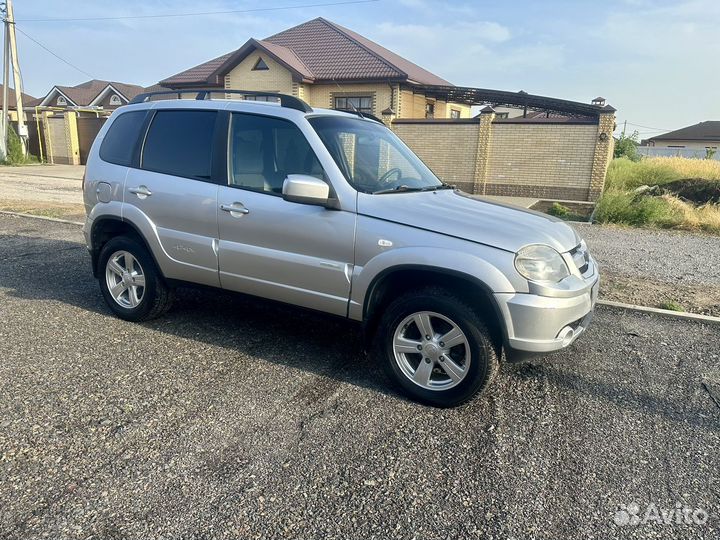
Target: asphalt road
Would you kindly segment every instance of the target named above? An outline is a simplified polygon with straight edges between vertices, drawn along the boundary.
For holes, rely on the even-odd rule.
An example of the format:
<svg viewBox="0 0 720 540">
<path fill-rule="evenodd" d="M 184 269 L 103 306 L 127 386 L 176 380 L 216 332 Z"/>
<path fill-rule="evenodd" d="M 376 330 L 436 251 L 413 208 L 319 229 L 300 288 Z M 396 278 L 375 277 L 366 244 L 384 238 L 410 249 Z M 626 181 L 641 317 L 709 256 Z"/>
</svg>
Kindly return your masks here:
<svg viewBox="0 0 720 540">
<path fill-rule="evenodd" d="M 218 292 L 183 291 L 175 308 L 163 319 L 136 326 L 110 316 L 91 274 L 78 227 L 0 214 L 0 538 L 300 538 L 304 539 L 607 538 L 717 538 L 720 534 L 720 327 L 599 308 L 592 330 L 566 352 L 533 364 L 505 365 L 490 394 L 454 410 L 436 410 L 407 401 L 386 386 L 378 369 L 360 353 L 360 337 L 353 326 L 341 320 Z M 678 504 L 704 524 L 663 524 L 659 511 L 675 511 Z"/>
</svg>

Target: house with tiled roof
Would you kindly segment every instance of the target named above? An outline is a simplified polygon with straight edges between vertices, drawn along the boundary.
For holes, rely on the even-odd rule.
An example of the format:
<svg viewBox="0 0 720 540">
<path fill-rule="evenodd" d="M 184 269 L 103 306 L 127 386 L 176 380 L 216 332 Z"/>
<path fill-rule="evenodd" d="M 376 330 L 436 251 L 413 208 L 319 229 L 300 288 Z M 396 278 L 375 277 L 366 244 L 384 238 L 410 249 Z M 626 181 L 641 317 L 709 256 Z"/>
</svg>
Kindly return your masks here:
<svg viewBox="0 0 720 540">
<path fill-rule="evenodd" d="M 195 88 L 235 89 L 286 93 L 299 97 L 314 107 L 354 110 L 385 118 L 470 118 L 469 104 L 449 102 L 427 90 L 432 87 L 452 87 L 451 83 L 353 31 L 323 18 L 317 18 L 263 39 L 250 39 L 238 49 L 160 81 L 161 85 L 177 90 Z"/>
<path fill-rule="evenodd" d="M 74 86 L 65 86 L 55 85 L 37 104 L 44 107 L 75 108 L 98 108 L 112 110 L 127 103 L 144 90 L 142 86 L 111 81 L 93 79 Z"/>
<path fill-rule="evenodd" d="M 704 121 L 699 123 L 647 139 L 643 144 L 650 146 L 678 149 L 703 150 L 717 151 L 720 146 L 720 121 Z"/>
</svg>

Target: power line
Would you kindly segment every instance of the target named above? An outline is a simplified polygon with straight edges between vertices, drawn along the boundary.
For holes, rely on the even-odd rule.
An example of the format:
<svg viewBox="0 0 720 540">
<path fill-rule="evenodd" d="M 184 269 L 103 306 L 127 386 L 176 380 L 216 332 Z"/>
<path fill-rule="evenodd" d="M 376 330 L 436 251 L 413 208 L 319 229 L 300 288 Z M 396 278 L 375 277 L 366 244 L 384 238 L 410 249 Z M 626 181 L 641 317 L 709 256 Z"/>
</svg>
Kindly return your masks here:
<svg viewBox="0 0 720 540">
<path fill-rule="evenodd" d="M 97 21 L 118 20 L 139 19 L 162 18 L 192 17 L 197 16 L 263 12 L 318 7 L 325 7 L 354 4 L 360 4 L 376 2 L 381 0 L 344 0 L 346 1 L 329 2 L 288 6 L 282 6 L 233 10 L 200 12 L 167 14 L 141 15 L 136 15 L 109 17 L 62 18 L 30 19 L 18 19 L 17 22 L 58 22 L 81 21 Z"/>
<path fill-rule="evenodd" d="M 35 39 L 29 35 L 16 25 L 15 24 L 15 29 L 19 32 L 42 48 L 49 53 L 69 66 L 92 79 L 96 78 L 95 77 L 63 58 Z"/>
<path fill-rule="evenodd" d="M 673 131 L 670 129 L 653 127 L 636 124 L 628 121 L 627 124 L 633 126 L 642 128 L 647 129 L 659 131 Z"/>
</svg>

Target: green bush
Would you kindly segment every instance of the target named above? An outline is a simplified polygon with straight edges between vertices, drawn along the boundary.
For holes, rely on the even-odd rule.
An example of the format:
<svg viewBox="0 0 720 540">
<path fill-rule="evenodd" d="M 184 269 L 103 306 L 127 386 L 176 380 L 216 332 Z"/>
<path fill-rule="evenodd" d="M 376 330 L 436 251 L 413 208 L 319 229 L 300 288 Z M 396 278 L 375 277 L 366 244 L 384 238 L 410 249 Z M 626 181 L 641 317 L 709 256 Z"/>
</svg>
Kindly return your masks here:
<svg viewBox="0 0 720 540">
<path fill-rule="evenodd" d="M 549 209 L 548 209 L 547 213 L 553 216 L 560 218 L 567 218 L 571 213 L 570 208 L 555 201 Z"/>
<path fill-rule="evenodd" d="M 637 149 L 639 142 L 638 140 L 639 136 L 638 131 L 634 131 L 631 135 L 627 136 L 623 133 L 616 139 L 614 149 L 614 157 L 619 158 L 624 157 L 632 161 L 638 161 L 642 158 Z"/>
<path fill-rule="evenodd" d="M 8 132 L 7 155 L 3 163 L 9 165 L 20 165 L 30 163 L 37 163 L 38 161 L 36 157 L 29 154 L 26 156 L 23 155 L 22 146 L 20 138 L 12 126 L 8 126 Z"/>
<path fill-rule="evenodd" d="M 637 226 L 652 226 L 666 228 L 678 226 L 683 221 L 683 216 L 666 200 L 658 197 L 638 196 L 632 193 L 614 192 L 605 192 L 601 198 L 597 206 L 595 218 L 599 223 L 613 223 Z"/>
</svg>

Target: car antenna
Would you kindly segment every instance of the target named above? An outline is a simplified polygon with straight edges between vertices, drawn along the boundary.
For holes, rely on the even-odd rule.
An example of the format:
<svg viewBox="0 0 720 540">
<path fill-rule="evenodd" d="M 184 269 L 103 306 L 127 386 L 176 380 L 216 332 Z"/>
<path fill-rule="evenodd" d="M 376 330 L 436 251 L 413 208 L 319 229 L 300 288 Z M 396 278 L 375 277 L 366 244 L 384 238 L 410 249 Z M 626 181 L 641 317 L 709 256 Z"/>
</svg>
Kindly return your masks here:
<svg viewBox="0 0 720 540">
<path fill-rule="evenodd" d="M 347 104 L 351 107 L 353 112 L 359 116 L 361 118 L 365 118 L 365 116 L 351 103 L 346 98 L 346 104 Z M 333 78 L 333 81 L 338 88 L 339 90 L 343 91 L 343 89 L 340 85 L 336 80 L 337 79 Z"/>
</svg>

